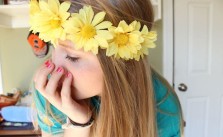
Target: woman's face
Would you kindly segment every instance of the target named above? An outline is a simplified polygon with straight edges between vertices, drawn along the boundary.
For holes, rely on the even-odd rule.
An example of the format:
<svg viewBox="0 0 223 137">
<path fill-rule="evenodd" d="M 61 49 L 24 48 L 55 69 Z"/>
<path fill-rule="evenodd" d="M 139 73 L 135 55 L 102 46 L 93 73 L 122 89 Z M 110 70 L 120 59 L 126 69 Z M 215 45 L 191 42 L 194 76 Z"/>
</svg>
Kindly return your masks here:
<svg viewBox="0 0 223 137">
<path fill-rule="evenodd" d="M 102 92 L 104 80 L 103 82 L 103 73 L 98 59 L 97 56 L 90 52 L 85 52 L 81 49 L 82 50 L 75 50 L 74 48 L 75 44 L 70 41 L 66 40 L 67 41 L 59 41 L 57 47 L 53 50 L 52 55 L 52 61 L 55 65 L 56 68 L 62 66 L 65 70 L 65 74 L 69 71 L 72 74 L 73 78 L 71 90 L 73 99 L 79 100 L 88 98 L 97 95 L 101 96 L 100 95 Z M 58 86 L 59 88 L 62 86 L 62 82 L 65 77 L 65 75 L 61 78 L 61 79 Z"/>
</svg>

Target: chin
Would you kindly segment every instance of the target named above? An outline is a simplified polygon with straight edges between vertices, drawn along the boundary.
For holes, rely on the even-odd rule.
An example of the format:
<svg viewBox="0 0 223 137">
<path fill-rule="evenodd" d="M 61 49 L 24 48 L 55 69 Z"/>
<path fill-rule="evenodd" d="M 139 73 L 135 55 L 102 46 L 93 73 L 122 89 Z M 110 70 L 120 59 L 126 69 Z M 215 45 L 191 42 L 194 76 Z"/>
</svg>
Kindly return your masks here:
<svg viewBox="0 0 223 137">
<path fill-rule="evenodd" d="M 75 87 L 72 87 L 71 94 L 72 98 L 75 100 L 84 100 L 92 97 L 94 96 L 89 96 L 82 94 L 81 95 L 81 91 L 80 93 Z"/>
</svg>

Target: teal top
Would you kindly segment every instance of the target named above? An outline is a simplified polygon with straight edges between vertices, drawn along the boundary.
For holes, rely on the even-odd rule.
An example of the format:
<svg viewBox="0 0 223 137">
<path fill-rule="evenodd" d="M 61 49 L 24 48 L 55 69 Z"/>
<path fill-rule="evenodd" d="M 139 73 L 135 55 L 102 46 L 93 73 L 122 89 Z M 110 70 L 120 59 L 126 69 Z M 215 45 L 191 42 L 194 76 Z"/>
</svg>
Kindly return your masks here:
<svg viewBox="0 0 223 137">
<path fill-rule="evenodd" d="M 154 75 L 152 76 L 155 95 L 156 105 L 156 117 L 158 132 L 158 137 L 180 137 L 180 109 L 179 107 L 180 105 L 176 97 L 173 93 L 173 91 L 167 92 L 167 89 L 163 83 Z M 42 130 L 48 133 L 54 134 L 63 133 L 62 125 L 51 116 L 46 116 L 45 106 L 46 104 L 45 98 L 36 90 L 35 98 L 35 102 L 37 109 L 38 113 L 37 117 L 38 123 L 41 129 Z M 57 118 L 61 119 L 62 124 L 66 122 L 66 115 L 53 106 L 51 105 L 52 112 L 56 115 Z M 95 98 L 92 98 L 92 102 L 94 106 L 95 106 L 99 109 L 100 105 L 99 101 Z"/>
</svg>

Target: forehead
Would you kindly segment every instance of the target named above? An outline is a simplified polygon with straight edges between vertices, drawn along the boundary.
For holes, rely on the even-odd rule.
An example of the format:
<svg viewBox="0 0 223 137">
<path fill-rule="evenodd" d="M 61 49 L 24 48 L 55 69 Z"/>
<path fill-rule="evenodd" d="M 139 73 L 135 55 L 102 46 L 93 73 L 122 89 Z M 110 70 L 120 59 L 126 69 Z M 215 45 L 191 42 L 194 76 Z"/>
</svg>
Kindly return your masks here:
<svg viewBox="0 0 223 137">
<path fill-rule="evenodd" d="M 95 55 L 91 52 L 90 51 L 88 52 L 84 51 L 81 47 L 81 49 L 76 49 L 76 44 L 69 40 L 58 40 L 58 45 L 62 47 L 68 51 L 68 52 L 81 55 L 88 56 L 94 56 L 92 55 L 97 56 Z"/>
<path fill-rule="evenodd" d="M 75 47 L 74 43 L 69 40 L 58 40 L 58 44 L 61 46 L 74 50 L 75 50 L 75 48 L 74 45 Z"/>
</svg>

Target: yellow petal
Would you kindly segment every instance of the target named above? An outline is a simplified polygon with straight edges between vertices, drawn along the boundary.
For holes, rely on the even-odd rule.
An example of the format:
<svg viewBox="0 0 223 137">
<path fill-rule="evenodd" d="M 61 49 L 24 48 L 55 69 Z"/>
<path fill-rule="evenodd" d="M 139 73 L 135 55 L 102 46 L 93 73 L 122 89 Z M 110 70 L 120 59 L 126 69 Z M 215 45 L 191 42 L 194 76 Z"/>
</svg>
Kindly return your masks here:
<svg viewBox="0 0 223 137">
<path fill-rule="evenodd" d="M 151 40 L 145 40 L 145 43 L 144 41 L 143 46 L 145 46 L 149 48 L 155 48 L 156 46 L 156 44 L 155 43 L 150 41 Z"/>
<path fill-rule="evenodd" d="M 37 0 L 31 0 L 29 5 L 30 7 L 30 15 L 32 16 L 37 13 L 40 12 L 39 3 L 38 4 Z"/>
<path fill-rule="evenodd" d="M 59 8 L 60 3 L 59 2 L 58 0 L 48 0 L 48 4 L 50 9 L 53 13 L 58 14 Z"/>
<path fill-rule="evenodd" d="M 96 14 L 92 22 L 92 25 L 95 26 L 99 23 L 103 21 L 106 13 L 104 12 L 100 12 Z"/>
<path fill-rule="evenodd" d="M 62 40 L 66 40 L 67 39 L 66 36 L 67 35 L 65 31 L 62 31 L 60 38 Z"/>
<path fill-rule="evenodd" d="M 40 2 L 39 0 L 39 6 L 41 10 L 47 10 L 45 11 L 49 10 L 49 6 L 46 2 L 41 0 Z"/>
<path fill-rule="evenodd" d="M 80 44 L 79 45 L 81 48 L 85 46 L 88 41 L 88 40 L 85 39 L 79 35 L 80 36 L 77 35 L 79 38 L 79 41 L 76 41 Z M 76 35 L 75 35 L 75 36 L 76 36 Z"/>
<path fill-rule="evenodd" d="M 148 48 L 144 47 L 145 48 L 142 48 L 141 52 L 146 55 L 150 54 L 149 53 L 149 52 Z"/>
<path fill-rule="evenodd" d="M 98 30 L 101 29 L 106 29 L 110 27 L 111 27 L 112 23 L 108 21 L 105 21 L 101 23 L 94 27 Z"/>
<path fill-rule="evenodd" d="M 154 31 L 150 31 L 148 34 L 149 39 L 153 41 L 156 41 L 157 39 L 157 33 Z"/>
<path fill-rule="evenodd" d="M 71 3 L 67 1 L 66 1 L 62 3 L 59 8 L 59 12 L 67 12 L 69 10 Z"/>
<path fill-rule="evenodd" d="M 92 48 L 92 39 L 88 40 L 86 44 L 84 46 L 84 51 L 90 51 Z"/>
<path fill-rule="evenodd" d="M 97 33 L 98 36 L 101 37 L 105 38 L 105 39 L 109 40 L 113 38 L 113 36 L 111 32 L 106 30 L 98 30 Z"/>
<path fill-rule="evenodd" d="M 139 44 L 140 43 L 139 40 L 139 35 L 131 33 L 129 35 L 129 42 L 133 44 Z"/>
<path fill-rule="evenodd" d="M 106 55 L 109 56 L 113 56 L 111 55 L 117 54 L 118 50 L 118 46 L 113 42 L 114 43 L 109 44 L 109 46 L 106 50 Z"/>
<path fill-rule="evenodd" d="M 69 2 L 63 2 L 60 7 L 59 9 L 59 13 L 60 17 L 62 17 L 63 20 L 67 20 L 68 17 L 70 17 L 70 14 L 71 13 L 67 12 L 70 7 L 71 3 Z"/>
<path fill-rule="evenodd" d="M 39 38 L 45 41 L 46 42 L 48 42 L 52 39 L 45 34 L 45 33 L 39 33 Z"/>
<path fill-rule="evenodd" d="M 41 32 L 45 32 L 50 30 L 52 28 L 48 25 L 43 25 L 37 29 L 39 30 L 37 31 Z"/>
<path fill-rule="evenodd" d="M 112 26 L 108 28 L 109 31 L 113 33 L 115 32 L 116 27 Z"/>
<path fill-rule="evenodd" d="M 83 27 L 83 24 L 80 19 L 76 17 L 73 17 L 69 19 L 68 24 L 69 22 L 71 26 L 72 24 L 72 26 L 80 28 Z"/>
<path fill-rule="evenodd" d="M 129 50 L 130 51 L 135 54 L 138 52 L 137 47 L 136 46 L 138 45 L 128 45 L 127 47 Z M 141 49 L 141 46 L 140 47 Z"/>
<path fill-rule="evenodd" d="M 129 58 L 130 57 L 130 53 L 127 47 L 125 46 L 121 46 L 123 47 L 119 47 L 119 49 L 118 53 L 121 58 Z"/>
<path fill-rule="evenodd" d="M 56 38 L 60 38 L 62 36 L 63 32 L 63 28 L 59 28 L 55 29 L 53 33 L 55 33 L 52 35 Z M 63 39 L 64 39 L 64 38 L 63 37 Z"/>
<path fill-rule="evenodd" d="M 117 33 L 125 33 L 124 29 L 122 27 L 118 27 L 116 28 L 115 28 L 114 32 Z"/>
<path fill-rule="evenodd" d="M 95 54 L 99 53 L 98 52 L 98 43 L 95 39 L 91 38 L 91 39 L 87 41 L 84 47 L 84 51 L 91 51 Z"/>
<path fill-rule="evenodd" d="M 96 39 L 99 44 L 101 48 L 107 48 L 108 47 L 108 43 L 107 40 L 102 37 L 100 37 L 97 35 L 93 38 L 95 38 L 95 41 Z"/>
<path fill-rule="evenodd" d="M 92 54 L 96 54 L 94 55 L 98 54 L 98 43 L 94 38 L 92 42 L 92 47 L 93 47 L 91 51 L 94 53 Z"/>
<path fill-rule="evenodd" d="M 76 27 L 70 27 L 70 29 L 66 30 L 65 31 L 69 34 L 74 34 L 80 32 L 80 29 Z"/>
<path fill-rule="evenodd" d="M 145 25 L 144 24 L 142 31 L 141 30 L 142 34 L 147 34 L 148 32 L 148 27 Z"/>
<path fill-rule="evenodd" d="M 141 34 L 139 37 L 139 43 L 143 43 L 145 39 L 144 38 Z"/>
<path fill-rule="evenodd" d="M 91 8 L 90 6 L 86 8 L 86 15 L 87 23 L 90 24 L 91 23 L 94 16 L 94 12 L 92 8 L 92 6 Z"/>
<path fill-rule="evenodd" d="M 82 23 L 87 24 L 87 17 L 86 13 L 84 9 L 86 9 L 84 5 L 84 8 L 80 9 L 79 12 L 79 18 L 84 22 Z"/>
<path fill-rule="evenodd" d="M 141 26 L 140 22 L 136 21 L 134 21 L 128 26 L 130 26 L 134 29 L 132 30 L 140 30 Z"/>
<path fill-rule="evenodd" d="M 140 57 L 140 55 L 138 55 L 133 58 L 137 61 L 139 61 Z"/>
<path fill-rule="evenodd" d="M 77 13 L 71 13 L 71 16 L 74 17 L 78 17 L 80 15 Z"/>
<path fill-rule="evenodd" d="M 128 25 L 125 21 L 121 21 L 118 26 L 119 27 L 121 27 L 122 28 L 124 32 L 129 32 L 130 30 Z"/>
</svg>

